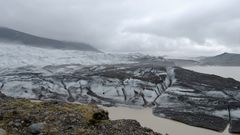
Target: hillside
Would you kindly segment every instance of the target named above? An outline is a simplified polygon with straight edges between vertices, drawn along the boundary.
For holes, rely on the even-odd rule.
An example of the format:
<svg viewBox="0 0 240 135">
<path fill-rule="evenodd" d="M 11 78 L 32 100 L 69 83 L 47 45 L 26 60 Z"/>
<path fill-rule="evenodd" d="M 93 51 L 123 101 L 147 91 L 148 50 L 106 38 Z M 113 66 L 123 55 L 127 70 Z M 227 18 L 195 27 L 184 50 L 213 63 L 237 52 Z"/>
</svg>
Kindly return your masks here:
<svg viewBox="0 0 240 135">
<path fill-rule="evenodd" d="M 137 121 L 133 120 L 109 120 L 107 112 L 94 105 L 86 105 L 72 104 L 56 101 L 34 102 L 29 100 L 8 98 L 0 92 L 0 135 L 6 135 L 10 134 L 15 135 L 22 135 L 20 134 L 29 135 L 65 135 L 97 135 L 101 134 L 108 135 L 134 135 L 138 134 L 145 135 L 162 135 L 154 132 L 150 129 L 141 127 L 141 126 Z"/>
<path fill-rule="evenodd" d="M 100 51 L 93 47 L 87 44 L 83 43 L 74 42 L 60 41 L 58 40 L 41 37 L 29 34 L 15 30 L 3 27 L 0 27 L 0 42 L 11 43 L 16 43 L 30 46 L 44 48 L 60 49 L 69 50 L 74 50 L 89 51 L 100 52 Z"/>
<path fill-rule="evenodd" d="M 212 65 L 227 66 L 240 66 L 240 54 L 230 53 L 225 53 L 215 56 L 211 57 L 207 57 L 201 60 L 200 61 L 201 65 Z"/>
</svg>

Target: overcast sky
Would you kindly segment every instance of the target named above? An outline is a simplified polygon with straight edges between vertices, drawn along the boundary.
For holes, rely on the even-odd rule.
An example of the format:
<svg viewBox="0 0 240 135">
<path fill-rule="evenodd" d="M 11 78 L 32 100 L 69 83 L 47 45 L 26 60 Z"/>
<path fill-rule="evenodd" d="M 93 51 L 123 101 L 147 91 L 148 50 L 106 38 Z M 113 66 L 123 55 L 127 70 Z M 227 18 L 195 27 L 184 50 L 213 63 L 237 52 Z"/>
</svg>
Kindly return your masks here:
<svg viewBox="0 0 240 135">
<path fill-rule="evenodd" d="M 105 51 L 137 52 L 141 52 L 153 54 L 173 56 L 192 56 L 213 55 L 224 52 L 235 52 L 240 53 L 240 0 L 0 0 L 0 25 L 12 28 L 41 36 L 63 40 L 87 42 L 95 47 Z"/>
</svg>

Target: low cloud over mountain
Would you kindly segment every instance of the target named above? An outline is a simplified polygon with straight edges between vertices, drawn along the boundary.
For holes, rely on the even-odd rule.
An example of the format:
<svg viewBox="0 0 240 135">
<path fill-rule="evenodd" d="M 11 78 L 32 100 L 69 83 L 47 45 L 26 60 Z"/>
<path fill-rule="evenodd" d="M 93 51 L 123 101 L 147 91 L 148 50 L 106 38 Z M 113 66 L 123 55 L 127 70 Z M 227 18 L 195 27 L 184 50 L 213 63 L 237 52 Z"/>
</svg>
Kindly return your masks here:
<svg viewBox="0 0 240 135">
<path fill-rule="evenodd" d="M 0 25 L 9 27 L 37 35 L 61 40 L 85 42 L 93 45 L 98 48 L 108 51 L 139 51 L 147 53 L 174 56 L 191 56 L 214 55 L 225 52 L 233 52 L 240 53 L 239 43 L 240 27 L 239 23 L 240 17 L 239 0 L 213 0 L 209 1 L 193 0 L 171 0 L 167 1 L 143 0 L 124 0 L 118 1 L 106 0 L 102 1 L 94 0 L 50 0 L 28 0 L 23 2 L 22 0 L 8 1 L 0 0 L 0 14 L 1 20 Z"/>
</svg>

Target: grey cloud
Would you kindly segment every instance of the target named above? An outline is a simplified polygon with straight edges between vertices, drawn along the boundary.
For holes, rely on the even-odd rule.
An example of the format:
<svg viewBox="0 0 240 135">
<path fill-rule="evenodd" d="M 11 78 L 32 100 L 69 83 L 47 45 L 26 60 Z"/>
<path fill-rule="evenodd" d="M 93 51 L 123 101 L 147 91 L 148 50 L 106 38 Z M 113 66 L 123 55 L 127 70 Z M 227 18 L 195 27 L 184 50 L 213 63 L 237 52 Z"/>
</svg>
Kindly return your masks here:
<svg viewBox="0 0 240 135">
<path fill-rule="evenodd" d="M 231 45 L 239 45 L 240 41 L 240 13 L 239 15 L 240 10 L 238 5 L 240 5 L 240 1 L 234 0 L 227 1 L 215 0 L 215 2 L 209 5 L 204 2 L 199 5 L 196 5 L 180 14 L 173 15 L 171 16 L 161 17 L 145 24 L 136 25 L 128 28 L 130 32 L 143 33 L 154 34 L 160 36 L 172 38 L 188 38 L 192 40 L 200 43 L 204 43 L 207 39 L 211 39 L 216 40 L 221 43 Z"/>
<path fill-rule="evenodd" d="M 215 54 L 227 51 L 239 50 L 240 36 L 240 18 L 238 5 L 240 5 L 239 0 L 213 0 L 209 1 L 193 0 L 129 0 L 40 0 L 0 0 L 0 25 L 6 26 L 12 28 L 42 36 L 64 40 L 69 40 L 86 42 L 106 51 L 138 51 L 163 55 L 198 55 Z"/>
</svg>

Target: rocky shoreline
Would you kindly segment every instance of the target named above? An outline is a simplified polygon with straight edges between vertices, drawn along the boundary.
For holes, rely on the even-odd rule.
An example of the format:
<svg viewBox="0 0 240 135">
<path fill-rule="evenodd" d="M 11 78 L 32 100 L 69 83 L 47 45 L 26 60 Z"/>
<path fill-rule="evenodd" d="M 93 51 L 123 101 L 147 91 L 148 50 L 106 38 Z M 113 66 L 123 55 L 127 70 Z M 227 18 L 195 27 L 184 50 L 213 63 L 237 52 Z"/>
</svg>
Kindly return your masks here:
<svg viewBox="0 0 240 135">
<path fill-rule="evenodd" d="M 95 105 L 86 105 L 72 104 L 58 101 L 54 101 L 32 102 L 26 99 L 18 99 L 10 98 L 0 93 L 0 135 L 59 135 L 111 135 L 134 135 L 138 134 L 145 135 L 162 135 L 155 132 L 150 129 L 142 127 L 137 121 L 133 120 L 109 120 L 108 116 L 108 112 L 101 109 Z"/>
</svg>

